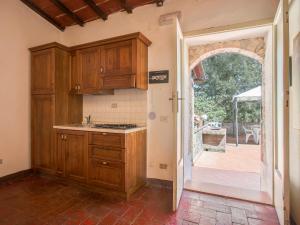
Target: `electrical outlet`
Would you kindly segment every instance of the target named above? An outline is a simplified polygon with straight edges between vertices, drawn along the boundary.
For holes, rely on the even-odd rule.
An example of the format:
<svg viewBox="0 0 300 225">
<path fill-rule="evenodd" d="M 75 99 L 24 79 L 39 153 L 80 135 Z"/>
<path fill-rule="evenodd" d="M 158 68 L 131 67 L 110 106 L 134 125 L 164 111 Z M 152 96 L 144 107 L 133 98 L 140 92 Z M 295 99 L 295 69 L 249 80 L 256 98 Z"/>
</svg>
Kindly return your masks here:
<svg viewBox="0 0 300 225">
<path fill-rule="evenodd" d="M 0 159 L 0 164 L 3 164 L 3 159 Z"/>
<path fill-rule="evenodd" d="M 111 108 L 117 108 L 118 106 L 118 104 L 116 103 L 112 103 L 111 106 Z"/>
<path fill-rule="evenodd" d="M 159 166 L 160 169 L 167 169 L 168 165 L 166 164 L 164 164 L 160 163 Z"/>
</svg>

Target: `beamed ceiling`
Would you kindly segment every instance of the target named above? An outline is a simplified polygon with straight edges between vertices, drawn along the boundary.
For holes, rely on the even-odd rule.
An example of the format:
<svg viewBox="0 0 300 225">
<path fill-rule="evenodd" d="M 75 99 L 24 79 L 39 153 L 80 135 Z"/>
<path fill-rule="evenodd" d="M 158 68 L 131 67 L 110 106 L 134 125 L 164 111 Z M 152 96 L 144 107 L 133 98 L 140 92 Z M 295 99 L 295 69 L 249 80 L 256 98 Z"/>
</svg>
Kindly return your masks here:
<svg viewBox="0 0 300 225">
<path fill-rule="evenodd" d="M 133 13 L 133 9 L 137 7 L 149 4 L 156 4 L 158 7 L 163 5 L 164 0 L 21 0 L 22 2 L 45 19 L 59 29 L 63 31 L 67 26 L 78 25 L 83 26 L 87 22 L 99 19 L 104 20 L 109 19 L 109 15 L 116 12 L 123 11 L 126 13 Z"/>
</svg>

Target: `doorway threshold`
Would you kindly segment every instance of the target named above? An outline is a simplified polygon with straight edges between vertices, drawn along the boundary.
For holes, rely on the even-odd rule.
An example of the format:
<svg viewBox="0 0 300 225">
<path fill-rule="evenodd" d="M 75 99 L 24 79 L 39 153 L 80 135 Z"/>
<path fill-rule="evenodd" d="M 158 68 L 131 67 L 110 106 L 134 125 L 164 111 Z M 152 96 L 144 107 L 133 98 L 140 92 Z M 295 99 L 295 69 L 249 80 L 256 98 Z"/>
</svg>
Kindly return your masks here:
<svg viewBox="0 0 300 225">
<path fill-rule="evenodd" d="M 184 189 L 187 190 L 202 193 L 208 194 L 235 199 L 242 200 L 250 202 L 259 203 L 261 204 L 272 205 L 272 201 L 270 197 L 267 192 L 263 192 L 254 190 L 250 190 L 241 188 L 227 186 L 223 185 L 208 183 L 203 182 L 187 181 L 184 186 Z"/>
</svg>

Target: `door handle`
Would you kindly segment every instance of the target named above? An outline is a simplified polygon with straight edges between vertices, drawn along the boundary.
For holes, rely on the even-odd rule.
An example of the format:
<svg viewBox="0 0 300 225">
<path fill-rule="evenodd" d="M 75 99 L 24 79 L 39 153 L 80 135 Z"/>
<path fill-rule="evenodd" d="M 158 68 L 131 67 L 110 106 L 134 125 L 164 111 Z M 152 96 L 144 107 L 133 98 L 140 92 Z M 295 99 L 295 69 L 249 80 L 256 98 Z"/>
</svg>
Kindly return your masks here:
<svg viewBox="0 0 300 225">
<path fill-rule="evenodd" d="M 102 65 L 100 68 L 100 73 L 102 74 L 104 71 L 104 69 Z"/>
</svg>

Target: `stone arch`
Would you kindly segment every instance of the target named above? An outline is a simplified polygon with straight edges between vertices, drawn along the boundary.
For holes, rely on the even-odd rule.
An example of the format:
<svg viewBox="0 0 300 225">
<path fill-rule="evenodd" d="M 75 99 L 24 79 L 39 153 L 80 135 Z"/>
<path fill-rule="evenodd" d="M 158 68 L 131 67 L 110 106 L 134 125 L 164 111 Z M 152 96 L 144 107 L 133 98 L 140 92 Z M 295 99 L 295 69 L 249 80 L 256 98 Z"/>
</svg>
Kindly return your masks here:
<svg viewBox="0 0 300 225">
<path fill-rule="evenodd" d="M 217 49 L 207 52 L 200 56 L 190 64 L 190 70 L 191 70 L 198 64 L 202 61 L 212 56 L 224 53 L 235 53 L 243 55 L 254 59 L 261 63 L 263 66 L 264 62 L 264 59 L 259 55 L 253 52 L 238 48 L 220 48 L 218 49 Z"/>
<path fill-rule="evenodd" d="M 189 49 L 189 64 L 191 69 L 201 61 L 209 57 L 222 53 L 236 53 L 244 55 L 257 60 L 262 64 L 264 63 L 265 53 L 265 41 L 263 37 L 256 37 L 258 38 L 253 38 L 237 40 L 232 40 L 220 42 L 204 44 L 203 45 L 191 46 Z"/>
</svg>

